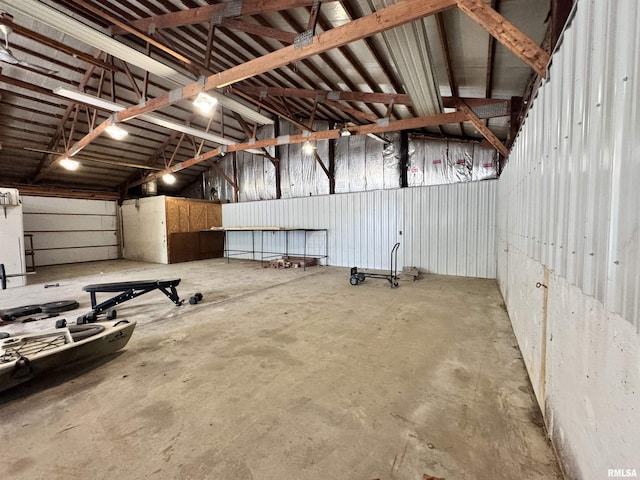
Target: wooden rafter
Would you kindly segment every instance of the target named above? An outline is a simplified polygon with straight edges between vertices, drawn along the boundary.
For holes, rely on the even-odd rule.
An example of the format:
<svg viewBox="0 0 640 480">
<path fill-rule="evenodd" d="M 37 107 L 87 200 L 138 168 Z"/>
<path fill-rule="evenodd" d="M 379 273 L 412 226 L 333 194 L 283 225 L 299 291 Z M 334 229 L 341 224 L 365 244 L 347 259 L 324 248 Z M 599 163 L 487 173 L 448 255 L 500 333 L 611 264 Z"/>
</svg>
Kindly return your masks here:
<svg viewBox="0 0 640 480">
<path fill-rule="evenodd" d="M 349 45 L 340 47 L 336 50 L 355 70 L 359 76 L 366 84 L 372 92 L 382 93 L 381 84 L 379 80 L 375 79 L 370 70 L 364 66 L 361 58 L 353 52 Z M 326 31 L 332 28 L 331 23 L 324 18 L 324 15 L 319 14 L 318 23 L 324 31 Z M 376 115 L 380 114 L 374 107 L 367 105 L 370 111 Z M 361 82 L 357 79 L 355 87 L 350 89 L 354 91 L 358 91 L 358 84 Z M 389 104 L 390 106 L 393 102 L 393 99 Z M 388 113 L 385 117 L 389 117 Z"/>
<path fill-rule="evenodd" d="M 188 64 L 192 63 L 188 58 L 169 48 L 145 34 L 145 33 L 109 14 L 101 9 L 95 7 L 84 0 L 70 0 L 84 9 L 93 13 L 103 19 L 117 26 L 126 32 L 132 34 L 150 44 L 156 47 L 184 63 Z"/>
<path fill-rule="evenodd" d="M 328 180 L 332 178 L 331 174 L 329 170 L 318 153 L 314 148 L 314 157 L 317 162 L 320 166 L 328 178 Z"/>
<path fill-rule="evenodd" d="M 248 95 L 240 91 L 234 91 L 233 93 L 247 100 L 250 99 L 264 110 L 276 115 L 280 118 L 294 125 L 302 131 L 306 129 L 306 126 L 294 119 L 289 115 L 286 114 L 274 107 L 263 102 L 257 101 L 253 99 Z"/>
<path fill-rule="evenodd" d="M 227 176 L 223 169 L 214 161 L 212 159 L 208 159 L 207 162 L 216 172 L 220 175 L 236 190 L 239 188 L 237 182 Z"/>
<path fill-rule="evenodd" d="M 157 110 L 194 96 L 203 91 L 226 86 L 302 59 L 325 52 L 338 47 L 447 9 L 456 5 L 456 0 L 407 0 L 315 36 L 311 44 L 300 48 L 292 45 L 207 77 L 203 85 L 199 82 L 194 82 L 181 88 L 178 94 L 170 92 L 150 100 L 144 104 L 131 107 L 115 114 L 118 122 L 123 122 L 143 114 Z M 102 128 L 98 127 L 74 145 L 74 150 L 78 151 L 88 145 L 103 131 L 106 126 Z"/>
<path fill-rule="evenodd" d="M 221 26 L 253 35 L 274 39 L 287 44 L 293 44 L 296 36 L 295 33 L 268 27 L 259 24 L 246 22 L 233 19 L 226 19 L 222 22 Z"/>
<path fill-rule="evenodd" d="M 466 114 L 467 118 L 484 137 L 488 141 L 502 154 L 505 158 L 509 156 L 509 151 L 507 148 L 483 122 L 482 120 L 478 118 L 468 105 L 462 102 L 459 105 L 460 110 Z"/>
<path fill-rule="evenodd" d="M 484 0 L 457 0 L 458 7 L 477 23 L 487 30 L 491 35 L 519 58 L 529 65 L 536 73 L 542 77 L 546 77 L 548 63 L 550 59 L 550 55 L 537 44 L 501 15 L 484 2 Z"/>
<path fill-rule="evenodd" d="M 317 77 L 314 83 L 318 81 L 326 85 L 332 90 L 339 90 L 339 84 L 335 82 L 329 72 L 341 72 L 341 66 L 337 63 L 334 55 L 330 55 L 326 52 L 320 52 L 317 59 L 325 63 L 327 68 L 321 68 L 318 63 L 307 58 L 301 60 L 300 63 Z M 296 30 L 303 28 L 307 28 L 307 32 L 314 31 L 307 26 L 301 25 L 299 20 L 288 11 L 279 13 L 290 27 Z M 346 85 L 349 90 L 356 91 L 358 88 L 358 79 L 343 75 L 340 80 Z M 369 110 L 377 116 L 381 116 L 381 112 L 377 110 L 376 106 L 371 106 Z M 337 53 L 341 51 L 344 46 L 341 46 L 333 50 Z M 327 28 L 325 32 L 331 30 Z M 297 71 L 301 70 L 295 67 Z"/>
<path fill-rule="evenodd" d="M 129 26 L 148 33 L 151 28 L 157 30 L 201 23 L 209 23 L 213 17 L 225 17 L 226 3 L 219 3 L 211 5 L 198 7 L 171 13 L 149 17 L 129 22 Z M 312 5 L 315 2 L 311 0 L 244 0 L 242 3 L 242 8 L 239 16 L 246 16 Z M 111 30 L 116 35 L 128 33 L 126 30 L 117 25 L 112 25 Z M 323 2 L 334 1 L 332 0 L 319 0 Z"/>
<path fill-rule="evenodd" d="M 320 7 L 321 3 L 318 1 L 314 1 L 311 8 L 310 12 L 310 16 L 307 27 L 307 30 L 312 32 L 315 36 L 315 32 L 317 24 Z"/>
<path fill-rule="evenodd" d="M 241 116 L 235 112 L 233 112 L 234 117 L 241 126 L 248 140 L 249 139 L 255 138 L 256 132 L 251 130 L 249 126 Z M 263 147 L 262 149 L 264 156 L 268 158 L 272 163 L 275 167 L 277 165 L 278 159 L 276 158 L 268 152 L 267 148 Z"/>
<path fill-rule="evenodd" d="M 439 37 L 444 57 L 446 71 L 451 94 L 454 98 L 459 96 L 458 87 L 453 70 L 452 58 L 444 21 L 444 13 L 437 13 L 435 17 Z M 464 137 L 464 123 L 460 123 L 460 131 Z M 443 134 L 442 128 L 440 128 L 440 133 Z"/>
<path fill-rule="evenodd" d="M 396 92 L 404 92 L 404 87 L 403 82 L 398 73 L 391 63 L 389 59 L 382 55 L 376 47 L 372 38 L 365 38 L 362 42 L 367 50 L 381 67 L 383 72 L 386 77 L 389 84 L 392 85 Z M 356 10 L 357 3 L 351 3 L 341 2 L 341 4 L 347 14 L 349 19 L 352 20 L 359 17 Z M 415 112 L 409 103 L 407 105 L 410 112 L 415 116 Z M 395 104 L 398 104 L 397 99 Z"/>
<path fill-rule="evenodd" d="M 485 98 L 491 98 L 493 89 L 493 71 L 495 54 L 496 46 L 496 41 L 493 36 L 489 36 L 489 41 L 487 57 L 487 70 L 485 86 Z M 500 11 L 500 0 L 491 0 L 491 8 L 496 11 Z"/>
<path fill-rule="evenodd" d="M 324 100 L 324 103 L 327 105 L 342 111 L 353 116 L 366 120 L 370 122 L 375 122 L 379 119 L 374 115 L 365 113 L 354 108 L 346 106 L 334 101 L 328 100 Z"/>
<path fill-rule="evenodd" d="M 211 55 L 213 48 L 213 44 L 215 35 L 216 27 L 215 23 L 211 21 L 207 32 L 207 40 L 205 46 L 204 64 L 205 68 L 210 69 L 211 67 Z"/>
<path fill-rule="evenodd" d="M 60 137 L 63 133 L 65 125 L 71 114 L 74 108 L 74 103 L 69 103 L 66 108 L 65 112 L 59 122 L 55 132 L 47 146 L 48 151 L 52 149 L 58 144 Z M 32 180 L 34 183 L 42 179 L 44 171 L 53 163 L 48 154 L 42 156 L 40 162 Z M 78 86 L 80 90 L 84 90 L 84 89 L 91 78 L 96 67 L 94 63 L 91 63 L 85 72 Z M 99 60 L 103 55 L 103 51 L 96 51 L 93 56 L 94 60 Z M 102 75 L 106 71 L 110 71 L 107 69 L 102 69 Z M 101 62 L 107 64 L 109 62 Z"/>
</svg>

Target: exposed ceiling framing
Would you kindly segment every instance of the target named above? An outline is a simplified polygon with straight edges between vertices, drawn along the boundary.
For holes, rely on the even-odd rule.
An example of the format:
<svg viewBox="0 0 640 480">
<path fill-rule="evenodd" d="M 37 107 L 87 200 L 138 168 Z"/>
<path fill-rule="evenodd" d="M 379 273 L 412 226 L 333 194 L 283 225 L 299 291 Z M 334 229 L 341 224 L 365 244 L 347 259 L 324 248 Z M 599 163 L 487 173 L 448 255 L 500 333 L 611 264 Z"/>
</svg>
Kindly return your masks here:
<svg viewBox="0 0 640 480">
<path fill-rule="evenodd" d="M 254 140 L 260 125 L 280 118 L 295 125 L 300 134 L 287 137 L 293 143 L 314 139 L 338 138 L 340 128 L 347 124 L 352 134 L 382 134 L 404 128 L 435 137 L 485 141 L 508 157 L 509 122 L 520 117 L 520 100 L 535 77 L 545 77 L 551 46 L 571 0 L 410 0 L 329 1 L 239 0 L 206 3 L 194 0 L 47 0 L 0 0 L 0 22 L 11 29 L 6 41 L 12 55 L 24 64 L 0 63 L 0 101 L 4 114 L 0 124 L 0 184 L 49 190 L 53 187 L 125 193 L 128 189 L 168 172 L 177 173 L 178 182 L 165 190 L 173 194 L 192 182 L 207 168 L 218 168 L 221 153 L 248 150 L 257 152 L 264 147 L 278 145 L 283 139 Z M 426 81 L 437 97 L 434 114 L 419 116 L 420 92 L 406 86 L 410 76 L 414 86 Z M 221 101 L 211 117 L 195 114 L 190 101 L 200 92 L 209 92 Z M 116 141 L 103 134 L 110 124 L 120 124 L 130 132 L 125 142 Z M 83 165 L 75 172 L 64 171 L 56 161 L 73 154 Z M 60 85 L 92 96 L 82 100 L 71 100 L 55 93 Z M 318 133 L 309 128 L 313 119 L 327 121 L 336 127 Z M 116 110 L 95 104 L 91 97 L 105 99 L 121 107 Z M 404 52 L 397 42 L 414 42 Z M 149 122 L 149 115 L 162 117 L 163 122 Z"/>
</svg>

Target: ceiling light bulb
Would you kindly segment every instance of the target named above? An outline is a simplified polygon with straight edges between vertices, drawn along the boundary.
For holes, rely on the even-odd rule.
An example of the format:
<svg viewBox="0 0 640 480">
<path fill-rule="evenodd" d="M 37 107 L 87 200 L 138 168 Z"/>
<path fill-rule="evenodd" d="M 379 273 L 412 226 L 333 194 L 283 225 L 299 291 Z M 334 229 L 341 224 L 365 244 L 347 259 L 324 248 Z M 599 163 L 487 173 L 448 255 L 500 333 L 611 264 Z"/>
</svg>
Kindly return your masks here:
<svg viewBox="0 0 640 480">
<path fill-rule="evenodd" d="M 311 144 L 312 143 L 308 141 L 304 143 L 302 149 L 304 153 L 308 155 L 312 155 L 314 153 L 315 147 Z"/>
<path fill-rule="evenodd" d="M 112 124 L 105 128 L 106 133 L 114 139 L 117 140 L 121 140 L 125 138 L 128 134 L 128 131 L 116 124 Z"/>
<path fill-rule="evenodd" d="M 346 126 L 344 126 L 340 131 L 340 136 L 344 137 L 352 135 L 350 131 L 348 130 Z"/>
<path fill-rule="evenodd" d="M 206 93 L 202 92 L 197 95 L 195 100 L 193 101 L 193 105 L 199 109 L 202 113 L 209 114 L 218 102 L 218 100 Z"/>
<path fill-rule="evenodd" d="M 162 180 L 163 178 L 163 182 L 169 185 L 171 185 L 175 183 L 176 181 L 176 177 L 173 175 L 169 173 L 164 175 L 163 174 Z"/>
<path fill-rule="evenodd" d="M 67 157 L 60 160 L 59 162 L 62 167 L 68 170 L 73 171 L 77 170 L 80 165 L 78 161 L 71 159 Z"/>
</svg>

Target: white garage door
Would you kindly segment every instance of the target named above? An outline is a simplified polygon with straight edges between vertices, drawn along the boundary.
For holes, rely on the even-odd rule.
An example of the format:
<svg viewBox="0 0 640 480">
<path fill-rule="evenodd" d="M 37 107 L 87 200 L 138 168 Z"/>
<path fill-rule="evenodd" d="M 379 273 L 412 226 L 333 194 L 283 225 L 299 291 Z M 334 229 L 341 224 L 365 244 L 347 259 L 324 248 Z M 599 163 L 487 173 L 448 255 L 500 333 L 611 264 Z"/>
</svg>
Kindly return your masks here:
<svg viewBox="0 0 640 480">
<path fill-rule="evenodd" d="M 35 266 L 41 266 L 111 259 L 118 259 L 118 232 L 117 201 L 112 201 L 23 196 L 23 214 L 25 234 L 32 234 L 35 253 Z"/>
</svg>

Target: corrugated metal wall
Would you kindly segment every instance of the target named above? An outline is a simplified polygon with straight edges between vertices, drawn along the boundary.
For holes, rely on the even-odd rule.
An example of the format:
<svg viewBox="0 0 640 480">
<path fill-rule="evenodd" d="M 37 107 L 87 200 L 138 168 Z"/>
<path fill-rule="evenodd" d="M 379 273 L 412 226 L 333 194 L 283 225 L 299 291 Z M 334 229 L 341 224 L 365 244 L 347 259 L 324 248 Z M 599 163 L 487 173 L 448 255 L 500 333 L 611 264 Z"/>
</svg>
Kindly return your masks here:
<svg viewBox="0 0 640 480">
<path fill-rule="evenodd" d="M 500 181 L 499 235 L 502 240 L 545 265 L 587 294 L 600 300 L 608 311 L 620 314 L 638 328 L 640 305 L 640 193 L 640 143 L 639 126 L 640 110 L 640 6 L 638 0 L 598 1 L 582 0 L 553 60 L 550 70 L 550 80 L 541 87 L 523 128 L 516 141 L 507 166 Z"/>
<path fill-rule="evenodd" d="M 267 226 L 325 228 L 329 229 L 329 265 L 378 269 L 389 269 L 389 254 L 394 242 L 400 242 L 399 266 L 413 266 L 432 273 L 490 278 L 495 278 L 496 264 L 495 239 L 495 221 L 497 181 L 486 181 L 459 184 L 330 195 L 282 200 L 223 204 L 223 224 L 228 227 L 247 226 Z M 251 249 L 251 235 L 242 233 L 229 236 L 230 248 Z M 282 236 L 267 233 L 264 248 L 277 251 L 282 249 Z M 309 239 L 308 250 L 325 251 L 321 234 Z"/>
</svg>

